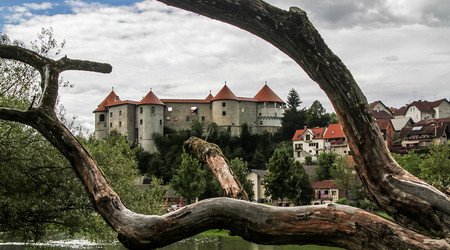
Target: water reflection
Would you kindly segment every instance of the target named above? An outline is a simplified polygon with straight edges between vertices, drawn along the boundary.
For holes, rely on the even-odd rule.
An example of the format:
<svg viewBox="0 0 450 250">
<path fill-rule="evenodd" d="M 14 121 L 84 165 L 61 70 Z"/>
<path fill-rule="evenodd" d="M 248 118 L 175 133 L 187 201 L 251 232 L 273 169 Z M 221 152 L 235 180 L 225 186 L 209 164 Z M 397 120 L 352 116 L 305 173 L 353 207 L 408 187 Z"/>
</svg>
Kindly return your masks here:
<svg viewBox="0 0 450 250">
<path fill-rule="evenodd" d="M 248 242 L 239 237 L 205 236 L 197 236 L 190 238 L 159 249 L 164 250 L 233 250 L 237 249 L 242 250 L 304 250 L 331 250 L 340 249 L 340 248 L 309 245 L 305 246 L 287 245 L 280 246 L 266 245 L 260 245 Z M 0 249 L 5 250 L 18 250 L 41 249 L 48 249 L 52 250 L 56 249 L 60 250 L 73 249 L 89 249 L 124 250 L 125 248 L 119 244 L 113 245 L 98 245 L 85 241 L 73 240 L 75 241 L 63 241 L 44 243 L 33 244 L 13 243 L 0 243 Z"/>
</svg>

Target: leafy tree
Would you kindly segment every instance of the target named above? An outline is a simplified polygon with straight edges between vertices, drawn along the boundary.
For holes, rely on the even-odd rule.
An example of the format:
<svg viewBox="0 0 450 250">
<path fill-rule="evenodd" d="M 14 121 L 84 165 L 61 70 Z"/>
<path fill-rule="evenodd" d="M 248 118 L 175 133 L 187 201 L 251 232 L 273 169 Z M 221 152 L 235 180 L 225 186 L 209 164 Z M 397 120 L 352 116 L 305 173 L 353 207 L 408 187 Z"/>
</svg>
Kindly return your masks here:
<svg viewBox="0 0 450 250">
<path fill-rule="evenodd" d="M 287 101 L 287 108 L 294 111 L 298 111 L 297 110 L 300 106 L 302 102 L 298 93 L 295 89 L 291 89 L 288 94 Z"/>
<path fill-rule="evenodd" d="M 322 152 L 324 153 L 320 153 L 317 157 L 317 163 L 318 165 L 316 169 L 316 175 L 318 180 L 320 181 L 325 180 L 329 180 L 332 178 L 331 171 L 333 165 L 339 157 L 339 155 L 333 152 Z"/>
<path fill-rule="evenodd" d="M 287 100 L 287 108 L 285 111 L 281 120 L 282 127 L 281 128 L 281 133 L 283 140 L 291 140 L 292 137 L 297 129 L 301 129 L 305 126 L 306 122 L 305 109 L 299 109 L 300 105 L 302 102 L 298 93 L 292 88 L 288 95 Z"/>
<path fill-rule="evenodd" d="M 171 187 L 178 193 L 183 197 L 190 201 L 201 196 L 205 191 L 206 186 L 205 175 L 205 171 L 201 167 L 201 165 L 197 159 L 193 158 L 188 154 L 184 152 L 181 157 L 182 159 L 180 168 L 177 170 L 170 183 Z"/>
<path fill-rule="evenodd" d="M 335 124 L 339 123 L 339 121 L 338 117 L 336 113 L 333 112 L 329 114 L 329 119 L 330 117 L 329 124 Z"/>
<path fill-rule="evenodd" d="M 244 162 L 242 158 L 235 158 L 230 161 L 230 166 L 232 167 L 233 173 L 234 173 L 241 184 L 243 189 L 245 190 L 249 198 L 249 200 L 253 200 L 255 193 L 254 195 L 253 187 L 254 185 L 252 181 L 247 178 L 248 170 L 248 166 L 247 162 Z"/>
<path fill-rule="evenodd" d="M 200 138 L 203 134 L 203 128 L 204 124 L 200 121 L 197 119 L 193 119 L 190 124 L 191 130 L 192 135 Z"/>
<path fill-rule="evenodd" d="M 426 181 L 444 192 L 450 188 L 450 144 L 440 145 L 432 143 L 428 148 L 426 153 L 419 154 L 412 151 L 408 151 L 408 154 L 402 156 L 400 155 L 393 154 L 396 161 L 404 168 L 412 174 Z"/>
<path fill-rule="evenodd" d="M 339 188 L 345 190 L 346 196 L 354 200 L 363 200 L 364 196 L 362 184 L 359 178 L 355 173 L 354 167 L 349 164 L 349 156 L 347 155 L 343 157 L 336 157 L 334 162 L 330 170 L 331 177 L 336 183 Z"/>
<path fill-rule="evenodd" d="M 295 205 L 305 204 L 309 204 L 313 196 L 313 190 L 309 181 L 309 178 L 301 164 L 295 161 L 291 153 L 291 148 L 287 145 L 275 150 L 267 165 L 269 172 L 265 177 L 263 184 L 266 190 L 266 195 L 270 196 L 274 199 L 281 199 L 281 201 L 285 200 L 286 198 L 291 200 Z"/>
<path fill-rule="evenodd" d="M 328 113 L 326 113 L 326 110 L 318 100 L 315 100 L 312 104 L 309 109 L 306 110 L 306 123 L 307 127 L 311 128 L 318 127 L 324 127 L 328 125 L 330 121 L 330 117 Z"/>
</svg>

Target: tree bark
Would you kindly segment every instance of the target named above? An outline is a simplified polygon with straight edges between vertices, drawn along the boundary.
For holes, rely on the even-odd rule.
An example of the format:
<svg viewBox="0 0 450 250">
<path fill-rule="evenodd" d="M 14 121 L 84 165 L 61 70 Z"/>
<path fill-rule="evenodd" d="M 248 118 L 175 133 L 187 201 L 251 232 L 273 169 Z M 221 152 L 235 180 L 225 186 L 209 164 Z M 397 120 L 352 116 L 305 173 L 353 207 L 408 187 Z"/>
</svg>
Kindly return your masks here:
<svg viewBox="0 0 450 250">
<path fill-rule="evenodd" d="M 322 88 L 329 98 L 339 118 L 356 164 L 357 171 L 369 195 L 378 205 L 399 222 L 409 227 L 419 229 L 424 228 L 438 234 L 444 233 L 449 238 L 450 230 L 450 198 L 439 190 L 412 175 L 403 169 L 394 161 L 385 145 L 378 127 L 375 122 L 365 97 L 350 72 L 338 57 L 327 46 L 316 29 L 309 21 L 305 12 L 298 7 L 291 7 L 289 11 L 285 11 L 272 6 L 260 0 L 211 1 L 207 0 L 158 0 L 158 1 L 234 25 L 256 35 L 272 44 L 290 57 Z"/>
<path fill-rule="evenodd" d="M 223 155 L 221 150 L 216 144 L 210 143 L 198 138 L 194 137 L 190 137 L 184 144 L 186 151 L 200 160 L 207 163 L 216 178 L 220 184 L 226 196 L 238 199 L 249 201 L 247 193 L 243 190 L 241 185 L 239 181 L 233 172 L 226 159 Z"/>
<path fill-rule="evenodd" d="M 42 98 L 27 111 L 4 107 L 0 107 L 0 119 L 20 122 L 34 127 L 68 159 L 86 188 L 96 208 L 110 226 L 118 232 L 120 241 L 129 248 L 157 248 L 191 236 L 208 229 L 223 228 L 250 241 L 263 244 L 310 244 L 331 245 L 354 249 L 366 248 L 389 249 L 393 246 L 399 249 L 449 249 L 450 245 L 444 240 L 433 239 L 410 230 L 385 219 L 356 208 L 341 205 L 280 208 L 226 198 L 209 199 L 190 205 L 171 213 L 161 216 L 137 214 L 127 209 L 122 203 L 119 196 L 111 189 L 102 173 L 90 155 L 64 125 L 58 120 L 54 111 L 55 102 L 58 92 L 58 81 L 59 73 L 65 70 L 81 70 L 107 73 L 111 71 L 111 65 L 62 58 L 56 61 L 42 57 L 37 54 L 15 46 L 0 45 L 0 57 L 24 62 L 36 68 L 41 74 Z M 344 122 L 344 126 L 347 136 L 351 132 L 349 140 L 359 140 L 350 143 L 362 166 L 359 171 L 374 196 L 384 202 L 383 198 L 392 201 L 389 207 L 418 212 L 427 211 L 433 214 L 422 216 L 436 219 L 430 225 L 443 229 L 441 218 L 448 215 L 448 199 L 430 186 L 411 176 L 397 166 L 383 149 L 384 145 L 380 139 L 378 130 L 374 126 L 363 95 L 357 87 L 348 72 L 339 61 L 330 62 L 322 58 L 314 68 L 321 74 L 336 78 L 333 85 L 345 93 L 339 93 L 345 102 L 358 101 L 359 110 L 350 104 L 350 111 L 357 111 L 362 113 L 347 114 L 341 101 L 334 105 L 342 108 L 338 111 Z M 299 22 L 307 17 L 300 12 L 283 12 L 257 0 L 249 1 L 214 1 L 207 6 L 201 1 L 178 1 L 207 9 L 211 6 L 215 13 L 221 9 L 229 19 L 251 19 L 256 30 L 268 28 L 267 32 L 274 32 L 265 24 L 255 20 L 264 20 L 271 25 L 291 27 L 294 37 L 282 37 L 281 33 L 273 33 L 273 43 L 281 39 L 289 44 L 292 52 L 297 45 L 298 54 L 304 53 L 303 44 L 293 45 L 296 36 L 311 40 L 318 39 L 315 33 L 295 33 L 295 26 L 308 26 L 311 30 L 312 24 Z M 285 19 L 294 19 L 284 24 L 263 15 L 273 11 Z M 413 204 L 403 202 L 401 198 L 420 202 L 427 208 L 420 210 Z M 370 155 L 384 156 L 368 146 L 369 141 L 387 155 L 379 159 Z M 332 71 L 321 72 L 327 64 L 335 65 Z M 298 60 L 305 60 L 313 54 L 304 57 L 294 57 Z M 410 221 L 409 214 L 398 213 Z M 339 98 L 330 94 L 333 103 Z M 415 193 L 403 191 L 409 188 L 413 189 Z M 406 203 L 414 208 L 403 207 Z M 351 79 L 342 78 L 344 74 Z M 311 50 L 318 46 L 304 49 Z M 386 188 L 380 185 L 391 185 Z M 365 140 L 362 135 L 369 136 Z"/>
</svg>

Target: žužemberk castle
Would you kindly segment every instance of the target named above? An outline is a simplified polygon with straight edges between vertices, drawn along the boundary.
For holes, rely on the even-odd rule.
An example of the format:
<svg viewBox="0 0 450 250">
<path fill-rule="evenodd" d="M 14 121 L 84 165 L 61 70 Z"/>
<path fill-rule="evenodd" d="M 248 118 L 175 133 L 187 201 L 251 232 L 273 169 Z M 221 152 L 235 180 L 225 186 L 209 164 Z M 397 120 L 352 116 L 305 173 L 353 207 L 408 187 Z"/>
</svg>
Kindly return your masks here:
<svg viewBox="0 0 450 250">
<path fill-rule="evenodd" d="M 126 136 L 130 142 L 135 142 L 148 152 L 157 152 L 152 134 L 163 134 L 164 126 L 177 130 L 190 129 L 191 121 L 196 120 L 202 121 L 205 129 L 210 123 L 215 123 L 220 127 L 226 129 L 230 128 L 232 135 L 239 135 L 242 124 L 247 123 L 252 133 L 260 133 L 264 131 L 274 132 L 281 127 L 281 120 L 286 103 L 270 89 L 267 84 L 252 98 L 242 97 L 236 97 L 226 84 L 214 97 L 211 93 L 204 99 L 160 99 L 151 91 L 139 102 L 127 100 L 122 101 L 113 90 L 100 104 L 95 111 L 95 138 L 100 139 L 105 139 L 111 131 L 116 130 L 121 134 Z"/>
</svg>

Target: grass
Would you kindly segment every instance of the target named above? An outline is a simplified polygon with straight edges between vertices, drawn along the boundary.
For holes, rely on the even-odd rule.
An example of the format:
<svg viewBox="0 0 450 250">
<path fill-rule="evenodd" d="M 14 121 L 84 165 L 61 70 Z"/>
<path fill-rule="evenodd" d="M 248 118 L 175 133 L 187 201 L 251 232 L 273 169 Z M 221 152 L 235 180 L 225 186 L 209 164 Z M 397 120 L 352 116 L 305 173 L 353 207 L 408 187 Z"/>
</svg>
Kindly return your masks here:
<svg viewBox="0 0 450 250">
<path fill-rule="evenodd" d="M 392 221 L 396 221 L 392 218 L 394 217 L 389 216 L 387 213 L 383 212 L 377 212 L 377 214 L 383 217 Z"/>
</svg>

